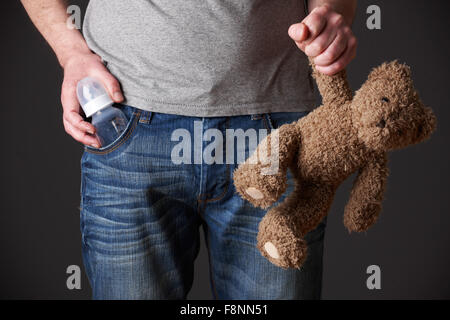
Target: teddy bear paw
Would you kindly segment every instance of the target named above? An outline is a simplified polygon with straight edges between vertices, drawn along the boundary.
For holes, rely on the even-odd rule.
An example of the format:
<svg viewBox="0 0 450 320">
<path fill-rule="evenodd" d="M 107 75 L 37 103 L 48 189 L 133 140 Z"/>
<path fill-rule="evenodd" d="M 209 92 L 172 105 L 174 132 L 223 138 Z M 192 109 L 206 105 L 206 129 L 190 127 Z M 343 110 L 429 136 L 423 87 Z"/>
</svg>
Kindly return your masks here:
<svg viewBox="0 0 450 320">
<path fill-rule="evenodd" d="M 282 193 L 275 189 L 270 188 L 270 185 L 266 186 L 255 186 L 249 185 L 251 186 L 242 186 L 239 188 L 237 190 L 243 198 L 251 203 L 256 207 L 265 208 L 269 207 L 278 200 Z"/>
<path fill-rule="evenodd" d="M 259 170 L 260 168 L 255 165 L 249 165 L 244 163 L 235 171 L 233 177 L 236 190 L 241 196 L 243 198 L 251 203 L 256 207 L 267 208 L 277 201 L 286 189 L 286 179 L 285 175 L 277 174 L 279 175 L 262 175 Z"/>
<path fill-rule="evenodd" d="M 306 258 L 307 254 L 307 247 L 306 242 L 302 239 L 297 239 L 290 243 L 274 240 L 263 241 L 258 244 L 259 249 L 263 256 L 267 258 L 270 262 L 280 267 L 285 268 L 300 268 L 303 264 Z"/>
<path fill-rule="evenodd" d="M 250 187 L 245 190 L 245 191 L 249 196 L 256 200 L 259 200 L 264 198 L 264 194 L 257 188 L 253 187 Z"/>
<path fill-rule="evenodd" d="M 278 250 L 274 244 L 271 242 L 269 241 L 264 244 L 264 249 L 269 256 L 273 259 L 279 259 L 280 257 Z"/>
</svg>

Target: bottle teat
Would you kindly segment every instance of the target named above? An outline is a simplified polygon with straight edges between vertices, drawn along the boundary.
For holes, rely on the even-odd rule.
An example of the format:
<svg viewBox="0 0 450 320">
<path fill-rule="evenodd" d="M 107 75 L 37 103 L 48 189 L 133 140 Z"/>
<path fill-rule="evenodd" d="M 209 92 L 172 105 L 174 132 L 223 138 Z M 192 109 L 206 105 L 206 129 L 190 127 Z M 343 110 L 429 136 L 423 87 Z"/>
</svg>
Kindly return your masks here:
<svg viewBox="0 0 450 320">
<path fill-rule="evenodd" d="M 98 111 L 107 107 L 114 103 L 109 96 L 107 92 L 101 83 L 101 82 L 91 77 L 86 77 L 79 81 L 77 85 L 77 96 L 80 104 L 86 116 L 86 117 L 90 117 Z"/>
</svg>

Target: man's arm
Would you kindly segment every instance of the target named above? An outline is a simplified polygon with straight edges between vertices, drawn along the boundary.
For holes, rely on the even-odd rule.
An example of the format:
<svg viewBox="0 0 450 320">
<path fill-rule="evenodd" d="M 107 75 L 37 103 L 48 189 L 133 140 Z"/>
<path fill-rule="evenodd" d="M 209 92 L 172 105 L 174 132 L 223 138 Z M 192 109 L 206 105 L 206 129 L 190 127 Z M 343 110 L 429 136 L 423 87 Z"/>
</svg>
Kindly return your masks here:
<svg viewBox="0 0 450 320">
<path fill-rule="evenodd" d="M 297 23 L 291 26 L 288 31 L 289 35 L 295 42 L 298 47 L 307 55 L 312 58 L 318 71 L 325 74 L 331 75 L 343 70 L 355 56 L 357 42 L 350 28 L 356 9 L 356 0 L 309 0 L 308 3 L 309 14 L 301 23 Z"/>
<path fill-rule="evenodd" d="M 76 140 L 84 144 L 88 144 L 94 147 L 100 147 L 100 143 L 94 135 L 95 129 L 91 123 L 84 121 L 80 114 L 80 108 L 76 94 L 76 86 L 78 81 L 87 76 L 91 76 L 97 78 L 104 84 L 113 100 L 117 102 L 123 101 L 123 98 L 118 81 L 109 72 L 103 64 L 100 57 L 92 52 L 88 47 L 82 35 L 78 30 L 68 28 L 66 23 L 68 16 L 66 11 L 67 6 L 64 0 L 21 0 L 24 7 L 34 24 L 49 44 L 55 53 L 60 64 L 64 69 L 64 79 L 61 92 L 61 100 L 63 108 L 63 120 L 65 131 Z"/>
<path fill-rule="evenodd" d="M 77 53 L 84 54 L 91 53 L 84 39 L 79 31 L 75 29 L 71 29 L 67 28 L 66 23 L 68 17 L 66 12 L 67 6 L 65 1 L 61 0 L 21 0 L 22 3 L 33 23 L 49 44 L 55 53 L 61 66 L 64 67 L 65 64 L 70 57 Z"/>
</svg>

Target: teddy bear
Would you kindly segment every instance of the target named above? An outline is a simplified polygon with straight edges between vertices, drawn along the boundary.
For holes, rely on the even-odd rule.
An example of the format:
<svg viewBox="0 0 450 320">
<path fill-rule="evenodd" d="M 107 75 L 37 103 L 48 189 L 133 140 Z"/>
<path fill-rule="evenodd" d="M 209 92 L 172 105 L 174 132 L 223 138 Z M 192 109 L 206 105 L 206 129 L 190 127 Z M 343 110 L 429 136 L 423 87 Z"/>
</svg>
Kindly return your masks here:
<svg viewBox="0 0 450 320">
<path fill-rule="evenodd" d="M 233 172 L 235 188 L 242 198 L 261 208 L 268 208 L 277 202 L 287 187 L 287 170 L 291 170 L 295 183 L 294 190 L 280 203 L 269 209 L 260 223 L 257 238 L 257 248 L 271 263 L 283 268 L 300 268 L 307 257 L 307 246 L 304 236 L 316 227 L 327 214 L 339 185 L 351 175 L 357 173 L 344 214 L 343 222 L 348 231 L 363 232 L 374 224 L 380 214 L 388 173 L 388 152 L 421 142 L 427 139 L 436 128 L 436 118 L 431 109 L 422 103 L 412 81 L 410 67 L 397 61 L 385 63 L 373 69 L 360 89 L 353 94 L 348 83 L 345 69 L 332 76 L 321 74 L 316 69 L 311 59 L 312 74 L 322 97 L 322 105 L 297 121 L 274 130 L 261 142 L 251 156 Z M 274 158 L 277 162 L 276 170 L 266 172 Z"/>
</svg>

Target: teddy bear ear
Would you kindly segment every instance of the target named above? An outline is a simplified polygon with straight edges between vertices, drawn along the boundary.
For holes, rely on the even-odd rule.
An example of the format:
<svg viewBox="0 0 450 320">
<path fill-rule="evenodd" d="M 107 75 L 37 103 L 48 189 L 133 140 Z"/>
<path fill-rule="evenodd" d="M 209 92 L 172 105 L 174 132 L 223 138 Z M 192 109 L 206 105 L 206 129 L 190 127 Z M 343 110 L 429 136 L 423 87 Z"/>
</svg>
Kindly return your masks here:
<svg viewBox="0 0 450 320">
<path fill-rule="evenodd" d="M 402 78 L 405 80 L 409 80 L 411 77 L 411 72 L 410 67 L 405 64 L 400 63 L 396 60 L 390 62 L 386 62 L 379 66 L 373 69 L 369 75 L 368 80 L 383 79 L 393 79 L 391 80 Z"/>
</svg>

